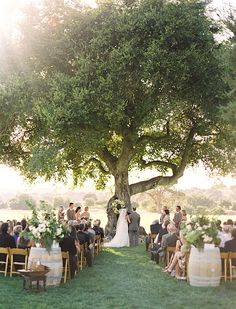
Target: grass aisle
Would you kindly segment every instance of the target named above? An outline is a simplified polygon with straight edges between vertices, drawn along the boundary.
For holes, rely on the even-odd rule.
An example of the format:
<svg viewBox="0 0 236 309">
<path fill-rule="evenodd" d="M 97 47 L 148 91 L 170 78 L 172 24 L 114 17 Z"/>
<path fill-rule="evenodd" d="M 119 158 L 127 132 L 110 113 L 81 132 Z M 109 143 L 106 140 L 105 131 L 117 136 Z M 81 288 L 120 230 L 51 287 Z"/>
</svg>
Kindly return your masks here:
<svg viewBox="0 0 236 309">
<path fill-rule="evenodd" d="M 38 293 L 30 293 L 22 291 L 22 279 L 18 277 L 10 278 L 4 278 L 1 274 L 0 279 L 0 308 L 20 309 L 69 308 L 104 309 L 108 308 L 115 309 L 140 309 L 145 308 L 150 309 L 154 308 L 167 309 L 178 309 L 189 308 L 193 309 L 216 308 L 236 308 L 236 282 L 223 284 L 218 288 L 193 288 L 184 282 L 178 282 L 162 272 L 160 267 L 149 260 L 143 246 L 136 247 L 138 248 L 106 249 L 95 260 L 94 267 L 85 269 L 71 282 L 56 288 L 48 288 L 46 292 Z"/>
</svg>

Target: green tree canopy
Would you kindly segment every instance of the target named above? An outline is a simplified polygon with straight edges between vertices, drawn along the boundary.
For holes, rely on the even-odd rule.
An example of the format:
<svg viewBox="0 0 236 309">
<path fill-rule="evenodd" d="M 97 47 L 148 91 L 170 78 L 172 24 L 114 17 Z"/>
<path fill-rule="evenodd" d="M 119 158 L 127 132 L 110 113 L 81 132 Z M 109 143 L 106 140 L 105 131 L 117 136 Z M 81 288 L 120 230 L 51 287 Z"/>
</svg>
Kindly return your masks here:
<svg viewBox="0 0 236 309">
<path fill-rule="evenodd" d="M 219 107 L 227 104 L 226 87 L 224 80 L 225 70 L 221 60 L 220 46 L 215 40 L 213 35 L 219 31 L 218 25 L 205 14 L 205 5 L 203 1 L 173 1 L 157 0 L 125 1 L 108 1 L 100 4 L 94 9 L 81 7 L 79 1 L 47 0 L 39 8 L 31 6 L 25 11 L 25 18 L 21 25 L 21 36 L 9 57 L 8 74 L 2 72 L 0 99 L 1 112 L 0 135 L 0 161 L 16 166 L 24 172 L 26 176 L 33 179 L 38 176 L 53 177 L 60 179 L 66 176 L 68 171 L 72 171 L 75 183 L 89 177 L 94 179 L 99 187 L 103 187 L 111 174 L 115 181 L 115 195 L 130 205 L 130 196 L 150 189 L 159 185 L 169 185 L 175 183 L 183 174 L 186 166 L 197 164 L 201 159 L 206 166 L 226 172 L 231 168 L 233 159 L 226 141 L 224 147 L 220 142 L 224 128 L 218 115 Z M 156 171 L 156 176 L 130 185 L 128 174 L 133 169 L 145 169 L 150 167 Z"/>
</svg>

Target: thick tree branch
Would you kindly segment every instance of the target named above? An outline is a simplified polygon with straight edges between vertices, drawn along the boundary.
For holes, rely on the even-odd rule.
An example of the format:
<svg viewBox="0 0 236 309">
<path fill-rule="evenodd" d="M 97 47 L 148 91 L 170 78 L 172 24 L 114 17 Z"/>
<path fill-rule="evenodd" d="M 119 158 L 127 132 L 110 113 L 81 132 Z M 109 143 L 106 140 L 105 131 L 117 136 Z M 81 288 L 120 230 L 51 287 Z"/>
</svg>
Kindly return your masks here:
<svg viewBox="0 0 236 309">
<path fill-rule="evenodd" d="M 160 166 L 168 168 L 172 170 L 174 175 L 174 173 L 175 173 L 177 169 L 177 165 L 170 162 L 158 160 L 154 160 L 149 162 L 147 162 L 143 159 L 141 159 L 141 166 L 145 168 L 156 166 Z"/>
<path fill-rule="evenodd" d="M 112 154 L 107 148 L 108 147 L 104 147 L 102 150 L 98 151 L 98 154 L 102 160 L 103 161 L 104 161 L 111 173 L 114 174 L 116 168 L 117 158 L 114 156 Z"/>
<path fill-rule="evenodd" d="M 184 151 L 183 150 L 181 161 L 177 169 L 175 174 L 174 175 L 176 178 L 177 179 L 183 176 L 184 171 L 188 163 L 189 156 L 192 148 L 192 144 L 193 142 L 194 136 L 197 130 L 197 127 L 195 126 L 193 126 L 190 130 L 186 141 Z"/>
<path fill-rule="evenodd" d="M 190 130 L 188 136 L 186 140 L 185 147 L 183 151 L 180 163 L 178 167 L 174 165 L 174 169 L 172 169 L 173 173 L 171 176 L 158 176 L 145 181 L 143 181 L 133 184 L 130 185 L 130 194 L 133 195 L 155 188 L 158 185 L 172 185 L 176 183 L 178 179 L 178 178 L 183 177 L 182 176 L 187 165 L 190 152 L 191 152 L 193 140 L 197 129 L 195 125 Z M 160 161 L 163 166 L 171 167 L 168 162 L 164 162 Z"/>
<path fill-rule="evenodd" d="M 148 180 L 135 183 L 130 185 L 130 194 L 131 196 L 136 194 L 139 193 L 147 191 L 153 189 L 158 185 L 164 185 L 162 186 L 168 185 L 172 185 L 176 183 L 176 179 L 173 175 L 171 176 L 160 176 L 154 177 Z"/>
</svg>

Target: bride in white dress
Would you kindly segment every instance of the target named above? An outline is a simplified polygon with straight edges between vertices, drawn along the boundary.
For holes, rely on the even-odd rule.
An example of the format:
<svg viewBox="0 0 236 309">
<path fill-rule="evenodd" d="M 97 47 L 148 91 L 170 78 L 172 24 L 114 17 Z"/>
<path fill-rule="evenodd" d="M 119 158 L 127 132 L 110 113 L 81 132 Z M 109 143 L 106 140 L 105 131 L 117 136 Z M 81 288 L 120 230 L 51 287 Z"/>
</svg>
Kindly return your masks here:
<svg viewBox="0 0 236 309">
<path fill-rule="evenodd" d="M 122 247 L 129 246 L 129 239 L 128 228 L 127 213 L 126 209 L 121 209 L 120 212 L 120 214 L 117 222 L 116 233 L 114 237 L 110 242 L 106 243 L 104 243 L 104 247 Z"/>
</svg>

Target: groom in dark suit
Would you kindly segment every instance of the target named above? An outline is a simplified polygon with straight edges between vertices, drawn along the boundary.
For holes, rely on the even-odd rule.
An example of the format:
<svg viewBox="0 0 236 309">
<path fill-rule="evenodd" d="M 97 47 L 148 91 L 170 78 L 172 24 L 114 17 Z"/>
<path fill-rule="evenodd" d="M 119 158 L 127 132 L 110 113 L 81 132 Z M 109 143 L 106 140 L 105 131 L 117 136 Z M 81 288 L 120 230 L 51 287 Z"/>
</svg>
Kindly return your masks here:
<svg viewBox="0 0 236 309">
<path fill-rule="evenodd" d="M 134 207 L 133 206 L 131 214 L 129 214 L 128 219 L 129 223 L 128 230 L 129 234 L 129 238 L 130 246 L 137 246 L 138 244 L 139 231 L 140 221 L 140 215 L 136 212 L 136 208 Z"/>
</svg>

